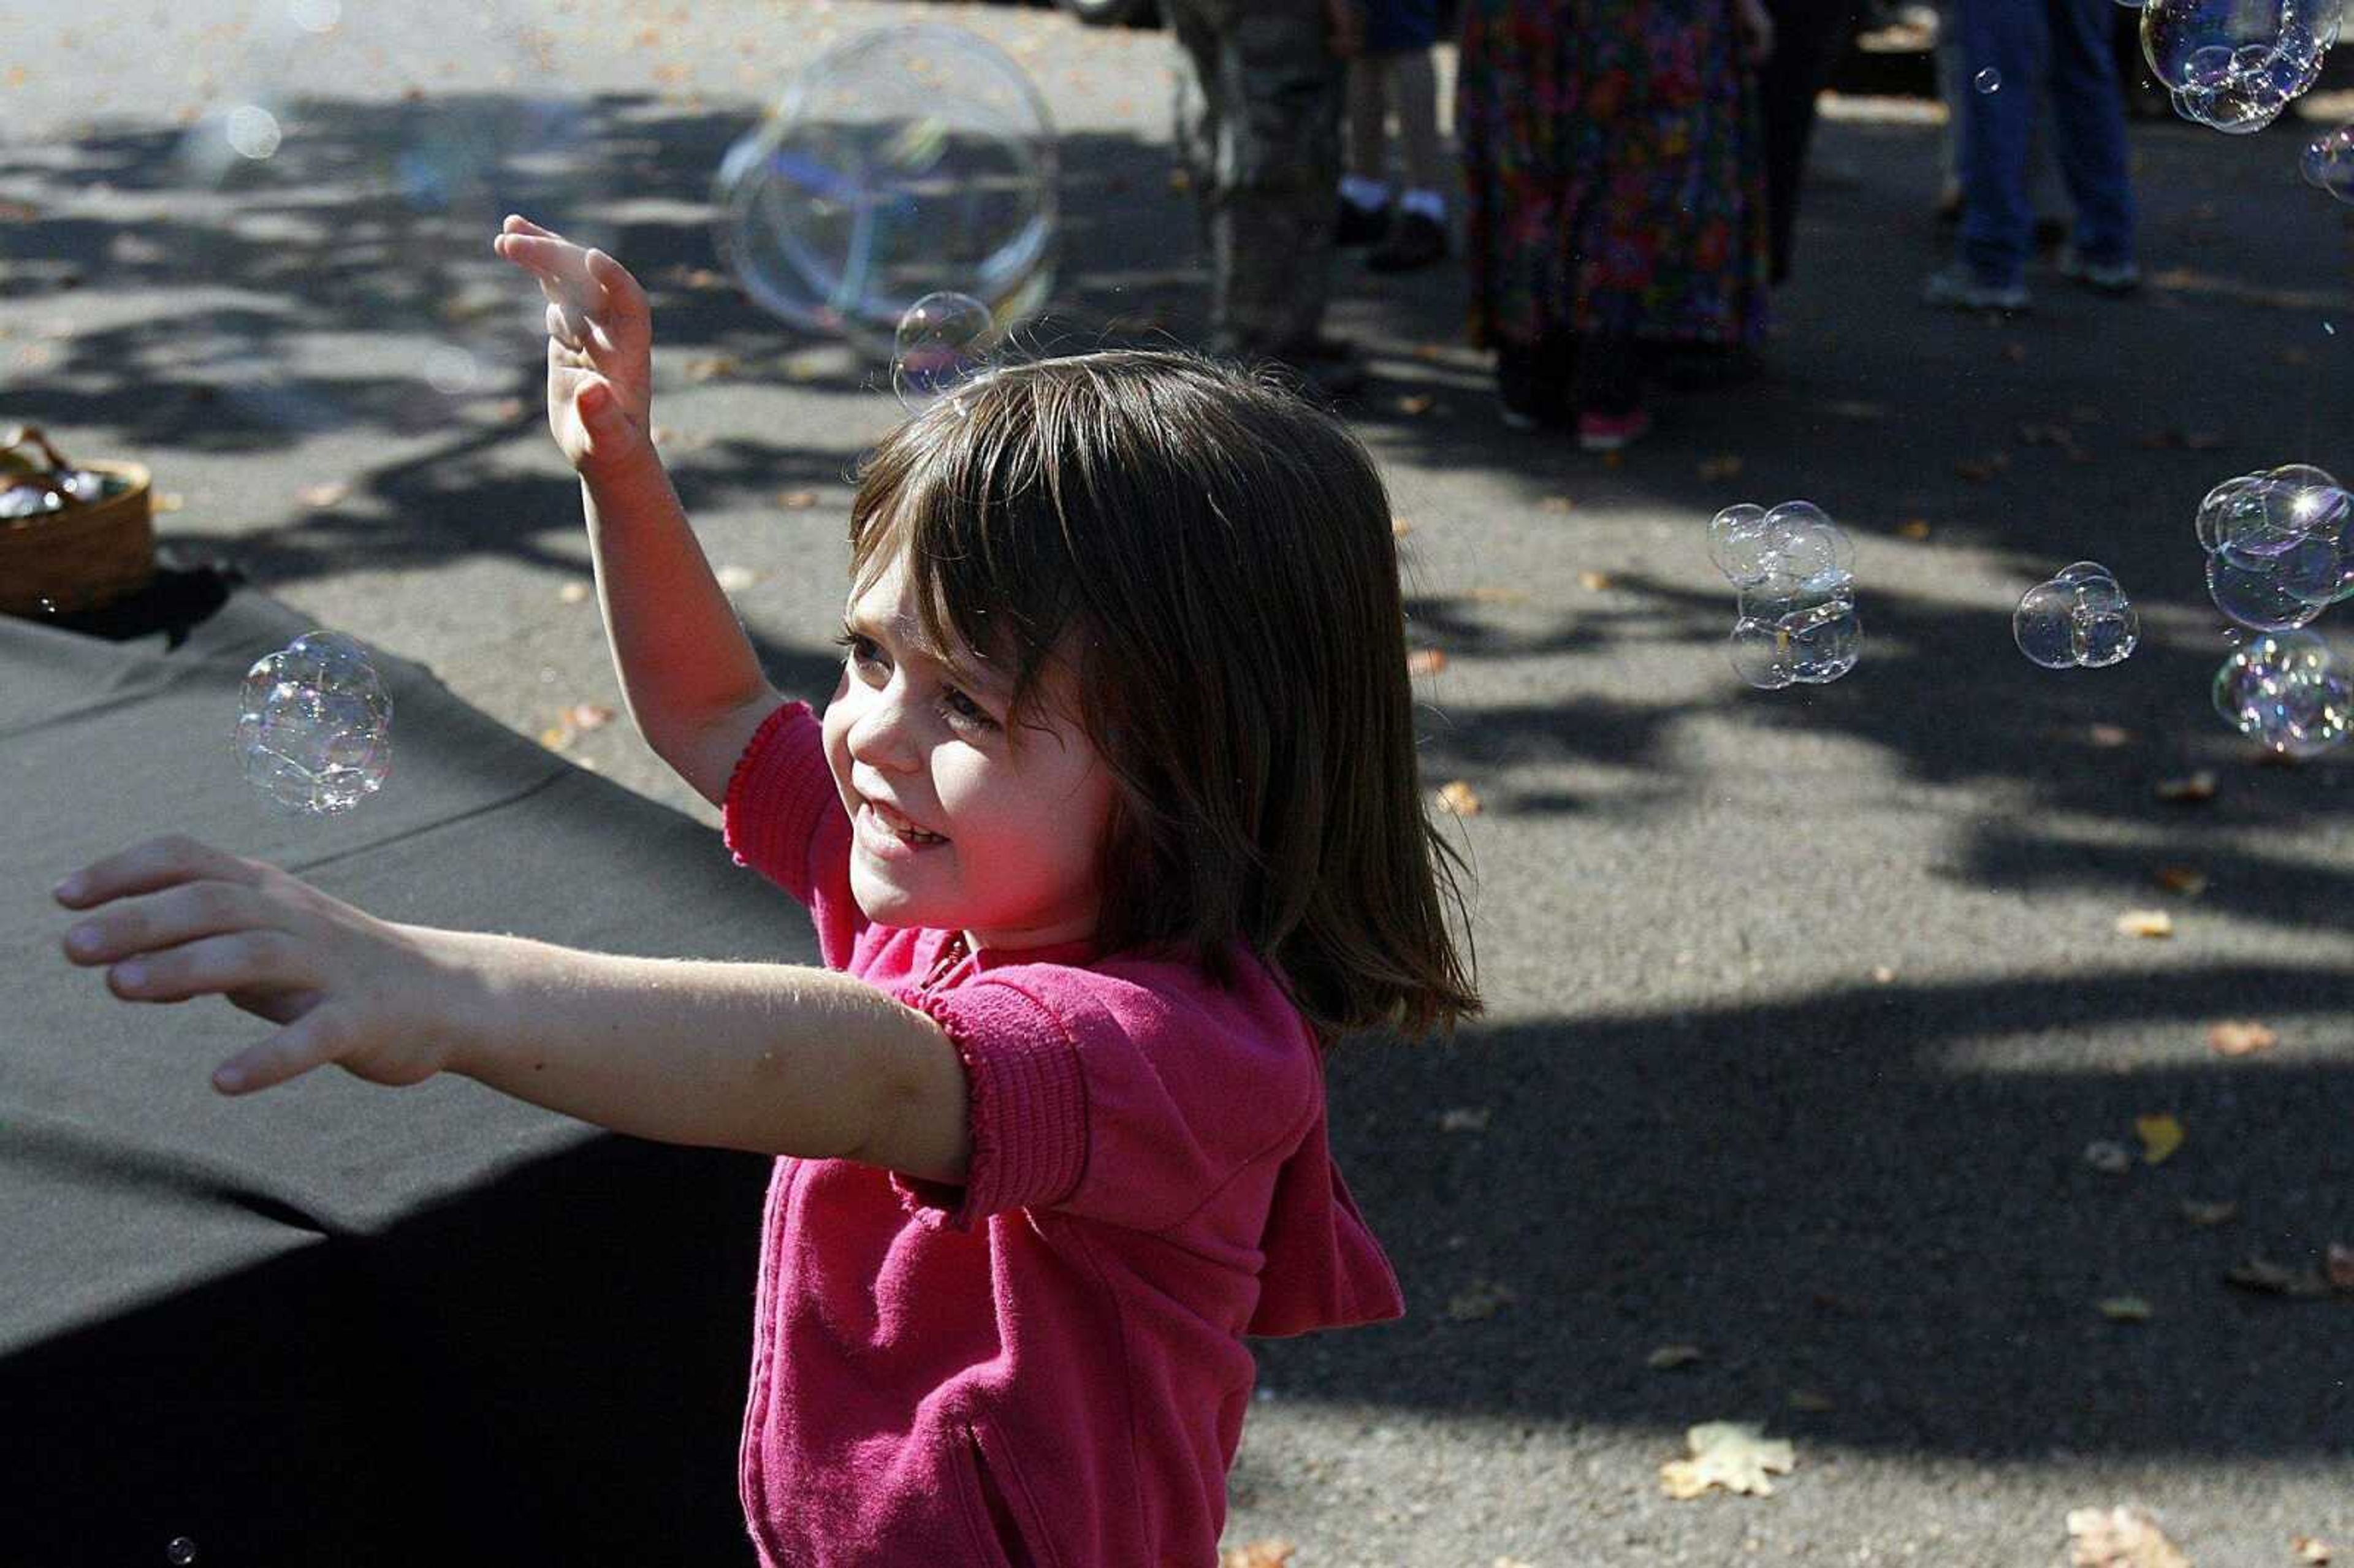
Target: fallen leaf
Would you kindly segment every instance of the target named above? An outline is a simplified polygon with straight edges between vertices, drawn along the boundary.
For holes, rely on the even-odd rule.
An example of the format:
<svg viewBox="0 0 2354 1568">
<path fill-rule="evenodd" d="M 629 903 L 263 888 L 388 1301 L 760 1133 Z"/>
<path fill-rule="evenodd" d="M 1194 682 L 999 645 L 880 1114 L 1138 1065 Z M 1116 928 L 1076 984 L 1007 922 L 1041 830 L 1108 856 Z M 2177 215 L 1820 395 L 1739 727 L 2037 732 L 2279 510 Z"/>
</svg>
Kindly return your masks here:
<svg viewBox="0 0 2354 1568">
<path fill-rule="evenodd" d="M 1580 587 L 1586 591 L 1598 592 L 1606 590 L 1612 587 L 1614 579 L 1606 573 L 1589 569 L 1579 571 L 1577 578 Z"/>
<path fill-rule="evenodd" d="M 1603 466 L 1607 470 L 1614 471 L 1623 466 L 1624 458 L 1621 450 L 1612 450 L 1602 454 Z"/>
<path fill-rule="evenodd" d="M 567 604 L 575 604 L 586 601 L 592 594 L 591 586 L 587 582 L 573 580 L 562 585 L 558 592 L 560 601 Z"/>
<path fill-rule="evenodd" d="M 1427 362 L 1440 362 L 1447 357 L 1448 350 L 1445 345 L 1432 343 L 1421 343 L 1414 345 L 1410 352 L 1413 357 Z"/>
<path fill-rule="evenodd" d="M 779 506 L 787 510 L 802 510 L 814 506 L 818 499 L 817 492 L 808 489 L 798 489 L 780 492 L 776 499 Z"/>
<path fill-rule="evenodd" d="M 30 203 L 14 199 L 0 199 L 0 222 L 28 222 L 36 220 L 39 215 L 38 208 Z"/>
<path fill-rule="evenodd" d="M 2183 1200 L 2179 1206 L 2183 1217 L 2190 1224 L 2203 1228 L 2211 1228 L 2228 1222 L 2237 1214 L 2237 1203 L 2230 1201 L 2208 1202 Z"/>
<path fill-rule="evenodd" d="M 1905 520 L 1898 525 L 1897 532 L 1903 538 L 1918 541 L 1929 539 L 1932 533 L 1932 526 L 1926 519 L 1917 517 Z"/>
<path fill-rule="evenodd" d="M 2342 1292 L 2354 1292 L 2354 1248 L 2333 1241 L 2326 1248 L 2324 1272 L 2332 1287 Z"/>
<path fill-rule="evenodd" d="M 574 737 L 573 733 L 567 728 L 560 725 L 546 726 L 540 734 L 538 742 L 550 750 L 562 751 L 567 748 Z"/>
<path fill-rule="evenodd" d="M 1287 1568 L 1297 1549 L 1290 1542 L 1278 1540 L 1260 1540 L 1238 1547 L 1221 1550 L 1219 1568 Z"/>
<path fill-rule="evenodd" d="M 1398 412 L 1412 417 L 1416 417 L 1428 413 L 1435 405 L 1435 397 L 1428 394 L 1412 394 L 1398 397 L 1395 406 Z"/>
<path fill-rule="evenodd" d="M 1405 538 L 1414 532 L 1415 524 L 1405 519 L 1394 519 L 1392 525 L 1393 538 Z"/>
<path fill-rule="evenodd" d="M 334 507 L 348 496 L 350 489 L 349 484 L 342 482 L 329 482 L 302 486 L 297 493 L 297 499 L 307 506 L 322 509 Z"/>
<path fill-rule="evenodd" d="M 727 355 L 716 355 L 698 357 L 686 363 L 684 373 L 689 381 L 701 384 L 736 374 L 740 368 L 740 363 L 735 356 Z"/>
<path fill-rule="evenodd" d="M 2190 1560 L 2163 1534 L 2154 1518 L 2143 1509 L 2120 1505 L 2105 1511 L 2098 1509 L 2071 1510 L 2066 1518 L 2071 1545 L 2070 1568 L 2190 1568 Z"/>
<path fill-rule="evenodd" d="M 1795 1467 L 1795 1452 L 1788 1439 L 1765 1439 L 1762 1425 L 1748 1423 L 1721 1422 L 1698 1425 L 1687 1430 L 1686 1439 L 1691 1457 L 1663 1464 L 1659 1473 L 1663 1492 L 1673 1500 L 1691 1500 L 1715 1487 L 1744 1495 L 1772 1496 L 1774 1489 L 1768 1474 L 1789 1474 Z"/>
<path fill-rule="evenodd" d="M 2186 776 L 2159 779 L 2154 787 L 2156 797 L 2162 801 L 2183 803 L 2205 802 L 2214 799 L 2217 789 L 2216 775 L 2211 770 L 2200 769 Z"/>
<path fill-rule="evenodd" d="M 1542 498 L 1538 503 L 1540 511 L 1552 514 L 1566 514 L 1574 510 L 1575 503 L 1572 497 L 1564 494 L 1553 494 Z"/>
<path fill-rule="evenodd" d="M 1467 817 L 1479 814 L 1481 808 L 1480 799 L 1469 784 L 1462 780 L 1454 780 L 1443 786 L 1437 793 L 1437 803 L 1440 809 L 1458 816 Z"/>
<path fill-rule="evenodd" d="M 2147 938 L 2168 938 L 2173 935 L 2173 923 L 2171 916 L 2164 910 L 2137 909 L 2126 911 L 2118 916 L 2115 923 L 2116 930 L 2122 935 Z"/>
<path fill-rule="evenodd" d="M 2253 1292 L 2302 1299 L 2317 1299 L 2332 1294 L 2331 1283 L 2318 1269 L 2294 1270 L 2259 1256 L 2251 1256 L 2226 1272 L 2226 1282 Z"/>
<path fill-rule="evenodd" d="M 1491 1115 L 1491 1107 L 1452 1107 L 1441 1113 L 1439 1122 L 1440 1129 L 1447 1132 L 1468 1131 L 1478 1132 L 1487 1130 Z"/>
<path fill-rule="evenodd" d="M 2090 744 L 2098 748 L 2114 749 L 2129 745 L 2134 737 L 2132 732 L 2121 726 L 2105 723 L 2096 723 L 2088 726 L 2087 738 Z"/>
<path fill-rule="evenodd" d="M 2106 1174 L 2123 1174 L 2131 1168 L 2131 1153 L 2123 1145 L 2113 1140 L 2100 1139 L 2088 1142 L 2083 1152 L 2083 1162 L 2091 1168 Z"/>
<path fill-rule="evenodd" d="M 578 730 L 588 731 L 599 728 L 610 723 L 616 715 L 613 707 L 597 704 L 582 703 L 572 705 L 565 714 L 566 720 Z"/>
<path fill-rule="evenodd" d="M 1743 471 L 1744 461 L 1739 455 L 1724 453 L 1705 458 L 1698 466 L 1698 476 L 1703 482 L 1721 482 L 1736 477 Z"/>
<path fill-rule="evenodd" d="M 1443 651 L 1436 649 L 1421 649 L 1409 652 L 1406 662 L 1410 675 L 1429 675 L 1443 670 L 1448 662 Z"/>
<path fill-rule="evenodd" d="M 152 511 L 158 514 L 176 513 L 183 508 L 185 502 L 183 493 L 175 492 L 159 492 L 153 494 L 151 504 Z"/>
<path fill-rule="evenodd" d="M 716 571 L 716 580 L 723 591 L 733 593 L 750 588 L 758 580 L 758 574 L 749 568 L 737 565 L 723 565 Z"/>
<path fill-rule="evenodd" d="M 2221 1021 L 2211 1026 L 2207 1037 L 2209 1045 L 2216 1054 L 2228 1057 L 2243 1056 L 2271 1048 L 2277 1043 L 2277 1033 L 2258 1021 Z"/>
<path fill-rule="evenodd" d="M 2204 893 L 2210 882 L 2206 874 L 2193 867 L 2171 865 L 2156 868 L 2151 878 L 2160 888 L 2185 897 L 2196 898 Z"/>
<path fill-rule="evenodd" d="M 2024 364 L 2029 356 L 2027 346 L 2024 343 L 2015 341 L 2004 344 L 2001 351 L 2002 356 L 2007 362 L 2013 364 Z"/>
<path fill-rule="evenodd" d="M 1702 1351 L 1697 1347 L 1690 1344 L 1676 1343 L 1659 1346 L 1646 1356 L 1646 1365 L 1654 1370 L 1671 1370 L 1691 1364 L 1704 1359 Z"/>
<path fill-rule="evenodd" d="M 1790 1391 L 1787 1397 L 1788 1405 L 1795 1410 L 1815 1413 L 1828 1412 L 1836 1409 L 1836 1403 L 1829 1396 L 1814 1390 L 1798 1389 Z"/>
<path fill-rule="evenodd" d="M 2185 1139 L 2186 1132 L 2180 1121 L 2171 1114 L 2161 1113 L 2136 1117 L 2136 1130 L 2143 1147 L 2144 1162 L 2150 1165 L 2162 1163 L 2179 1150 Z"/>
<path fill-rule="evenodd" d="M 2101 1299 L 2097 1304 L 2101 1315 L 2113 1321 L 2126 1322 L 2145 1322 L 2152 1316 L 2152 1309 L 2148 1302 L 2137 1297 L 2125 1296 Z"/>
<path fill-rule="evenodd" d="M 1493 1317 L 1501 1307 L 1518 1301 L 1518 1295 L 1508 1285 L 1482 1279 L 1474 1281 L 1469 1287 L 1451 1297 L 1448 1307 L 1448 1317 L 1458 1321 L 1480 1320 Z"/>
<path fill-rule="evenodd" d="M 2290 1543 L 2291 1551 L 2298 1562 L 2306 1564 L 2321 1565 L 2327 1564 L 2331 1560 L 2333 1549 L 2327 1542 L 2318 1538 L 2298 1535 L 2292 1537 Z"/>
<path fill-rule="evenodd" d="M 1885 965 L 1875 966 L 1871 972 L 1871 978 L 1875 984 L 1884 985 L 1894 983 L 1899 972 L 1893 967 Z"/>
</svg>

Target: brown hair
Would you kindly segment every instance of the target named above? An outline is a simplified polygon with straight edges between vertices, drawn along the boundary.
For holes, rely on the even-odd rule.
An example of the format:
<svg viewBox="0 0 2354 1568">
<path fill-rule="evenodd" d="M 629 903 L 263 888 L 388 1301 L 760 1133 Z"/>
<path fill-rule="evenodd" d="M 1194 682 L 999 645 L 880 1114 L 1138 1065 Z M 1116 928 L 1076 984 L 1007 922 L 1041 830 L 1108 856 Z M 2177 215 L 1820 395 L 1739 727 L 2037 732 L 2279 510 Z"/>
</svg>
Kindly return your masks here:
<svg viewBox="0 0 2354 1568">
<path fill-rule="evenodd" d="M 1463 858 L 1436 832 L 1419 781 L 1396 556 L 1388 497 L 1370 455 L 1345 426 L 1267 378 L 1183 352 L 1116 349 L 1000 368 L 893 430 L 860 463 L 850 525 L 853 577 L 861 588 L 903 555 L 918 620 L 934 653 L 963 648 L 1013 672 L 1013 719 L 1034 718 L 1048 662 L 1071 666 L 1083 727 L 1118 784 L 1102 874 L 1101 950 L 1175 949 L 1225 984 L 1227 947 L 1238 939 L 1270 967 L 1328 1047 L 1343 1033 L 1386 1024 L 1419 1035 L 1480 1009 L 1446 913 L 1464 923 Z"/>
</svg>

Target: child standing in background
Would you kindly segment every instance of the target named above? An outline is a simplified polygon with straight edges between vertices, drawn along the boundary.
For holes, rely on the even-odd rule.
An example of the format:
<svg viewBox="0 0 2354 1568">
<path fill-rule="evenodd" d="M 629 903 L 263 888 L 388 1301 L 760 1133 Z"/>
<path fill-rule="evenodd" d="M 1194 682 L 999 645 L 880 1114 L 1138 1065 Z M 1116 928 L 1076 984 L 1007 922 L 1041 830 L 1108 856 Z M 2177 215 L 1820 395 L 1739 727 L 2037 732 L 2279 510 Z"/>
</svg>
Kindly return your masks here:
<svg viewBox="0 0 2354 1568">
<path fill-rule="evenodd" d="M 1329 1155 L 1322 1057 L 1352 1030 L 1442 1028 L 1479 1009 L 1447 919 L 1458 866 L 1422 807 L 1389 506 L 1368 455 L 1340 423 L 1246 374 L 1177 353 L 1109 352 L 1007 368 L 903 425 L 867 457 L 853 507 L 843 677 L 822 715 L 770 689 L 650 443 L 651 321 L 642 291 L 617 261 L 512 217 L 495 245 L 547 291 L 549 423 L 581 483 L 602 609 L 631 718 L 651 747 L 721 811 L 728 848 L 810 906 L 826 969 L 645 959 L 379 921 L 272 867 L 172 836 L 129 848 L 61 882 L 59 902 L 92 912 L 64 945 L 127 1001 L 217 995 L 282 1027 L 215 1072 L 224 1093 L 266 1088 L 331 1061 L 370 1081 L 405 1086 L 447 1071 L 631 1136 L 778 1155 L 765 1220 L 739 1485 L 753 1543 L 770 1568 L 986 1564 L 1211 1568 L 1256 1366 L 1244 1339 L 1385 1320 L 1404 1311 L 1396 1280 Z"/>
</svg>

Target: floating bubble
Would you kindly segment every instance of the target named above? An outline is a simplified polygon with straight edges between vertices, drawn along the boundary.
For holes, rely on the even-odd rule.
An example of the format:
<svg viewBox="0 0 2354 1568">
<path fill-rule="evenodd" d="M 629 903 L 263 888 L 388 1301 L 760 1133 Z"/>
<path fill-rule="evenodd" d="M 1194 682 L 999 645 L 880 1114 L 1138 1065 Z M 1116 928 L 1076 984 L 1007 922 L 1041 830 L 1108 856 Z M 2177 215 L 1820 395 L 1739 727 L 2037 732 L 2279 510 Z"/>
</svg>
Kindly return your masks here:
<svg viewBox="0 0 2354 1568">
<path fill-rule="evenodd" d="M 960 28 L 928 23 L 864 32 L 813 58 L 791 78 L 774 112 L 725 154 L 715 183 L 718 247 L 753 301 L 799 326 L 847 338 L 879 355 L 909 310 L 923 297 L 947 291 L 976 299 L 995 322 L 1010 324 L 1036 310 L 1049 292 L 1057 226 L 1055 137 L 1044 102 L 1018 65 L 992 45 Z"/>
<path fill-rule="evenodd" d="M 1711 560 L 1735 586 L 1745 589 L 1772 582 L 1796 586 L 1825 575 L 1851 573 L 1853 556 L 1852 544 L 1820 508 L 1806 501 L 1792 501 L 1767 511 L 1750 503 L 1737 503 L 1720 512 L 1708 525 Z"/>
<path fill-rule="evenodd" d="M 1843 572 L 1829 572 L 1796 585 L 1783 578 L 1741 592 L 1730 651 L 1734 669 L 1745 682 L 1761 689 L 1775 689 L 1793 683 L 1828 683 L 1854 669 L 1861 652 L 1861 625 L 1855 610 L 1851 577 Z"/>
<path fill-rule="evenodd" d="M 2308 144 L 2301 156 L 2301 173 L 2306 182 L 2340 201 L 2354 205 L 2354 123 L 2322 134 Z"/>
<path fill-rule="evenodd" d="M 192 1539 L 184 1536 L 175 1538 L 168 1542 L 166 1549 L 167 1559 L 174 1568 L 190 1568 L 197 1560 L 196 1545 Z"/>
<path fill-rule="evenodd" d="M 2037 664 L 2051 669 L 2101 668 L 2120 662 L 2132 653 L 2138 641 L 2138 613 L 2107 568 L 2097 562 L 2080 561 L 2027 591 L 2014 613 L 2014 638 L 2022 653 Z"/>
<path fill-rule="evenodd" d="M 313 630 L 253 664 L 243 682 L 236 739 L 246 779 L 291 812 L 323 816 L 348 810 L 383 787 L 390 766 L 393 702 L 361 644 L 341 633 Z"/>
<path fill-rule="evenodd" d="M 2308 464 L 2291 464 L 2232 478 L 2214 487 L 2201 502 L 2196 520 L 2197 535 L 2207 553 L 2206 573 L 2211 597 L 2220 610 L 2240 624 L 2260 630 L 2284 631 L 2308 624 L 2330 603 L 2354 597 L 2354 500 L 2324 471 Z"/>
<path fill-rule="evenodd" d="M 2342 745 L 2354 715 L 2354 688 L 2337 667 L 2329 649 L 2312 632 L 2292 630 L 2258 637 L 2223 660 L 2211 687 L 2215 708 L 2228 725 L 2277 753 L 2300 758 Z"/>
<path fill-rule="evenodd" d="M 2324 54 L 2338 35 L 2343 0 L 2149 0 L 2141 7 L 2140 34 L 2144 56 L 2180 116 L 2228 133 L 2245 134 L 2264 128 L 2319 79 Z"/>
<path fill-rule="evenodd" d="M 1973 88 L 1981 95 L 1992 94 L 1999 90 L 2002 84 L 2002 78 L 1999 69 L 1989 67 L 1978 70 L 1973 78 Z"/>
<path fill-rule="evenodd" d="M 987 307 L 969 295 L 942 291 L 920 298 L 902 318 L 896 335 L 892 368 L 894 387 L 903 406 L 912 408 L 963 387 L 985 367 L 987 350 L 995 332 L 995 322 Z"/>
</svg>

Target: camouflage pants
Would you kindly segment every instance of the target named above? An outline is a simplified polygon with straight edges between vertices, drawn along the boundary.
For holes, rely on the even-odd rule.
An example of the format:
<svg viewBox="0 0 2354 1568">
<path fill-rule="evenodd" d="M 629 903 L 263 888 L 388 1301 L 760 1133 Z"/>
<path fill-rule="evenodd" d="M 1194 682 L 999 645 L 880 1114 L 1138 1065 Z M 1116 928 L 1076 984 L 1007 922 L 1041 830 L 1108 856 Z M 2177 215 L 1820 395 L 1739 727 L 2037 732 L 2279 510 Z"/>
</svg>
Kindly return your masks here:
<svg viewBox="0 0 2354 1568">
<path fill-rule="evenodd" d="M 1179 71 L 1175 134 L 1196 193 L 1204 242 L 1211 259 L 1213 351 L 1239 356 L 1269 354 L 1316 334 L 1327 302 L 1341 153 L 1341 132 L 1347 65 L 1330 51 L 1324 0 L 1164 0 L 1164 8 L 1193 69 Z"/>
</svg>

